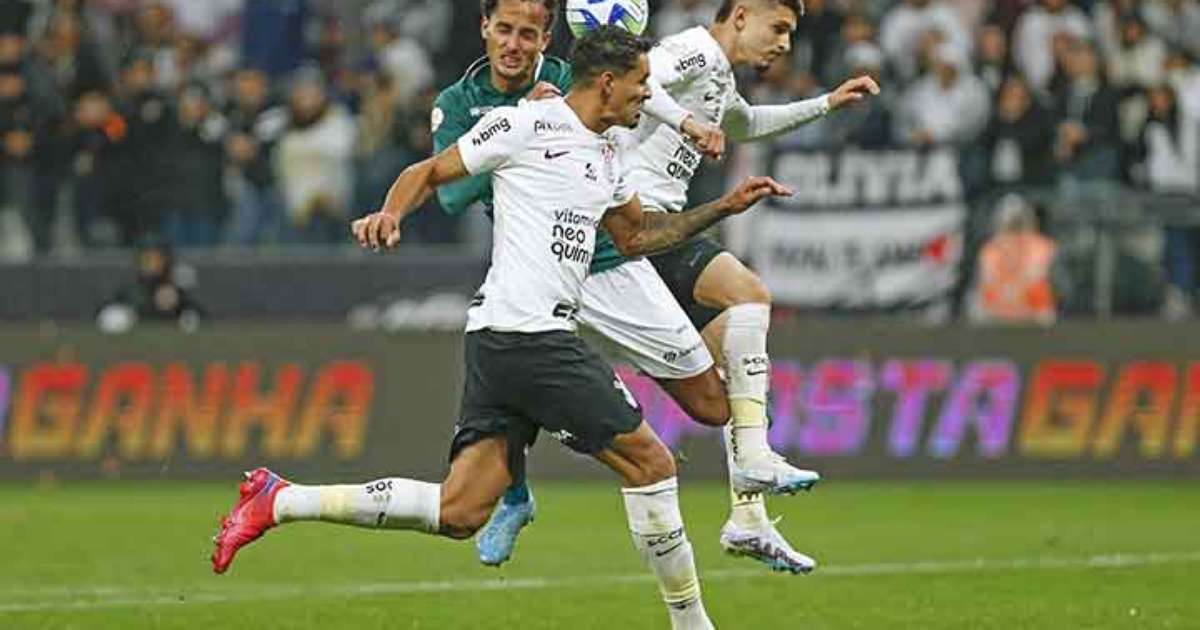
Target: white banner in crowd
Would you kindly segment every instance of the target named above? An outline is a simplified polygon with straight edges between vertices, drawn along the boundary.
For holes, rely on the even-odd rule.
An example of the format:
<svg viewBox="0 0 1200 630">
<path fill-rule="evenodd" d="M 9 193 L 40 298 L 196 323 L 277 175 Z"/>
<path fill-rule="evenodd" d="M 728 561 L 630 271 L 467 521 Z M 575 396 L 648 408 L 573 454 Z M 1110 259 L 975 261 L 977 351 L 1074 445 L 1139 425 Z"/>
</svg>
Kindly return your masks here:
<svg viewBox="0 0 1200 630">
<path fill-rule="evenodd" d="M 783 205 L 776 205 L 760 215 L 753 262 L 779 303 L 806 307 L 883 308 L 917 305 L 937 301 L 948 294 L 958 278 L 966 213 L 955 153 L 951 151 L 785 152 L 775 158 L 773 176 L 798 192 Z"/>
</svg>

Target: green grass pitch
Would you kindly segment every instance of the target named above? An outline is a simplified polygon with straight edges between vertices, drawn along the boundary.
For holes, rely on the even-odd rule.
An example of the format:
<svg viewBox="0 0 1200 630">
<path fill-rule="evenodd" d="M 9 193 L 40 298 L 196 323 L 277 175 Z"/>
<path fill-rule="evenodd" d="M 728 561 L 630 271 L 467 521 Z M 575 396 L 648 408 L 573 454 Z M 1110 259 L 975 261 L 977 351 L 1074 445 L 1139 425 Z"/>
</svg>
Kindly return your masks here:
<svg viewBox="0 0 1200 630">
<path fill-rule="evenodd" d="M 140 628 L 555 629 L 667 629 L 666 614 L 631 545 L 615 484 L 534 483 L 541 512 L 519 543 L 514 561 L 497 571 L 476 564 L 474 546 L 403 532 L 377 532 L 320 524 L 296 524 L 277 529 L 241 553 L 228 576 L 212 576 L 207 559 L 217 517 L 234 499 L 234 484 L 163 483 L 65 483 L 48 486 L 0 484 L 0 628 Z M 771 499 L 770 507 L 795 545 L 818 558 L 822 568 L 808 577 L 776 575 L 749 561 L 723 556 L 716 541 L 726 510 L 726 492 L 718 484 L 686 483 L 681 501 L 699 562 L 708 608 L 719 628 L 822 629 L 951 629 L 1200 628 L 1200 487 L 1191 482 L 826 482 L 809 495 Z"/>
</svg>

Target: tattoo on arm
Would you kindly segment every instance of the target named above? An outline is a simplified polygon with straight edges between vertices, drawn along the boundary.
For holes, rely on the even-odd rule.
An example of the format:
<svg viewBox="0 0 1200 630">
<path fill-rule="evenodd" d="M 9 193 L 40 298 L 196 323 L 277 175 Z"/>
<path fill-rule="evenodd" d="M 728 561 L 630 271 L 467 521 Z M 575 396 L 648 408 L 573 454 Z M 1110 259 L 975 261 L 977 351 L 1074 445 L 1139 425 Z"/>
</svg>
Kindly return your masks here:
<svg viewBox="0 0 1200 630">
<path fill-rule="evenodd" d="M 632 257 L 662 252 L 676 247 L 724 218 L 726 214 L 721 201 L 715 201 L 682 213 L 645 212 L 640 230 L 635 233 L 631 243 L 631 251 L 625 254 Z"/>
</svg>

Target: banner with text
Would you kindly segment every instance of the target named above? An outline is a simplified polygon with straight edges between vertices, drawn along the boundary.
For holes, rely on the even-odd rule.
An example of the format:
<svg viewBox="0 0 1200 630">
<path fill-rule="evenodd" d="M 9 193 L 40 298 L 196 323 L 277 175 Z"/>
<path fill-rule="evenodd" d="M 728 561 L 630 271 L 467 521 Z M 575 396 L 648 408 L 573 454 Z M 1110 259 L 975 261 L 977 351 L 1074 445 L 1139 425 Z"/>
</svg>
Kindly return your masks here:
<svg viewBox="0 0 1200 630">
<path fill-rule="evenodd" d="M 772 175 L 797 193 L 774 204 L 760 216 L 754 249 L 754 264 L 780 303 L 816 308 L 881 309 L 929 304 L 946 296 L 958 279 L 966 214 L 956 152 L 948 150 L 846 151 L 836 152 L 780 152 L 772 158 Z"/>
<path fill-rule="evenodd" d="M 461 335 L 451 333 L 386 335 L 349 333 L 336 326 L 239 327 L 185 335 L 165 331 L 114 337 L 83 331 L 46 335 L 0 332 L 0 478 L 73 477 L 236 477 L 241 471 L 265 463 L 299 479 L 350 480 L 385 474 L 437 478 L 444 470 L 460 397 Z M 1049 330 L 978 330 L 956 326 L 929 329 L 851 322 L 778 325 L 772 335 L 771 442 L 781 454 L 836 476 L 1134 476 L 1150 474 L 1200 477 L 1200 347 L 1178 341 L 1200 336 L 1200 327 L 1183 324 L 1072 324 Z M 725 461 L 718 432 L 690 420 L 654 382 L 623 368 L 618 371 L 665 443 L 679 455 L 683 476 L 722 478 Z M 610 477 L 604 467 L 573 454 L 544 433 L 528 460 L 534 478 Z"/>
</svg>

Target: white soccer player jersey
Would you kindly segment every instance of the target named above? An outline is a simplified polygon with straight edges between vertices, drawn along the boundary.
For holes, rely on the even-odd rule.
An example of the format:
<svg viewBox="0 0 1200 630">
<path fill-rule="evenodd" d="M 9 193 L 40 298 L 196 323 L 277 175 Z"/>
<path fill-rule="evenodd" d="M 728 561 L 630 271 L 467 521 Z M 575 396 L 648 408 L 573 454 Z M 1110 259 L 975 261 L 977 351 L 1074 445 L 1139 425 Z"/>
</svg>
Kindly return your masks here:
<svg viewBox="0 0 1200 630">
<path fill-rule="evenodd" d="M 487 114 L 457 142 L 465 166 L 472 176 L 491 171 L 494 191 L 494 233 L 491 264 L 485 280 L 468 313 L 467 332 L 485 329 L 507 332 L 542 332 L 574 329 L 581 287 L 590 266 L 598 227 L 607 209 L 628 203 L 634 192 L 624 185 L 619 147 L 610 133 L 597 134 L 585 127 L 563 99 L 556 98 L 523 103 L 518 107 L 500 107 Z"/>
<path fill-rule="evenodd" d="M 698 119 L 719 126 L 729 108 L 745 105 L 737 91 L 733 69 L 721 48 L 705 27 L 695 27 L 664 39 L 649 54 L 652 75 L 680 105 Z M 701 155 L 687 139 L 674 129 L 644 116 L 638 131 L 642 143 L 637 152 L 628 156 L 629 169 L 625 175 L 645 206 L 680 212 L 686 202 L 688 186 L 696 168 L 700 165 Z"/>
</svg>

